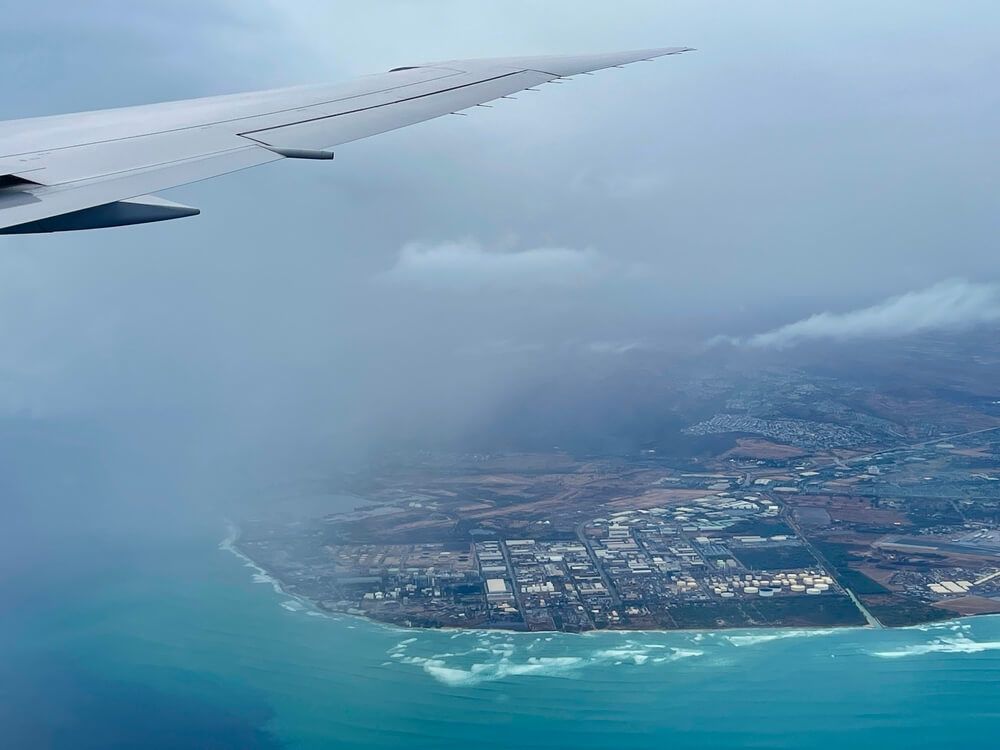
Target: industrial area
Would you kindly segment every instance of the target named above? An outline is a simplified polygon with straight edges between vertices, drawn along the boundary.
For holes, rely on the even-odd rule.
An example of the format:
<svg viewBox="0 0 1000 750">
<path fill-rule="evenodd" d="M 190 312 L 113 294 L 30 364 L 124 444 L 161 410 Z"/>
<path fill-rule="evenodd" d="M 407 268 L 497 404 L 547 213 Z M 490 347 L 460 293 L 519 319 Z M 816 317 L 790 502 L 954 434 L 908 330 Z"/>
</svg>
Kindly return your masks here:
<svg viewBox="0 0 1000 750">
<path fill-rule="evenodd" d="M 580 456 L 567 451 L 423 454 L 350 480 L 359 505 L 349 512 L 294 518 L 266 515 L 243 521 L 238 547 L 289 591 L 325 611 L 342 612 L 406 626 L 570 631 L 799 626 L 899 626 L 1000 611 L 1000 411 L 996 399 L 968 398 L 959 405 L 923 398 L 906 402 L 879 390 L 791 372 L 769 372 L 728 387 L 715 377 L 684 386 L 685 399 L 701 393 L 707 408 L 680 431 L 678 440 L 715 441 L 693 458 L 680 442 L 648 445 L 628 456 Z"/>
</svg>

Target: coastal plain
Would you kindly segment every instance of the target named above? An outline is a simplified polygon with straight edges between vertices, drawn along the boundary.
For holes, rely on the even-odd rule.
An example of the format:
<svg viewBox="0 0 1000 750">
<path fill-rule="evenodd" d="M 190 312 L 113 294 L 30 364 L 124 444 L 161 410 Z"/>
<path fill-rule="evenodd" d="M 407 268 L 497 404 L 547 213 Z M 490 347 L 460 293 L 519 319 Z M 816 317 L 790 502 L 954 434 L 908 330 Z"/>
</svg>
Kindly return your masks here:
<svg viewBox="0 0 1000 750">
<path fill-rule="evenodd" d="M 330 478 L 329 490 L 355 494 L 359 507 L 339 514 L 264 513 L 242 521 L 237 548 L 293 593 L 320 608 L 409 627 L 451 627 L 537 631 L 670 630 L 776 627 L 903 626 L 1000 611 L 1000 400 L 993 398 L 990 361 L 947 393 L 933 387 L 933 365 L 908 378 L 885 378 L 873 361 L 846 374 L 776 362 L 763 369 L 674 373 L 653 377 L 673 428 L 626 451 L 592 451 L 575 446 L 528 450 L 395 452 L 362 471 Z M 929 361 L 955 361 L 948 342 L 927 341 L 913 355 Z"/>
</svg>

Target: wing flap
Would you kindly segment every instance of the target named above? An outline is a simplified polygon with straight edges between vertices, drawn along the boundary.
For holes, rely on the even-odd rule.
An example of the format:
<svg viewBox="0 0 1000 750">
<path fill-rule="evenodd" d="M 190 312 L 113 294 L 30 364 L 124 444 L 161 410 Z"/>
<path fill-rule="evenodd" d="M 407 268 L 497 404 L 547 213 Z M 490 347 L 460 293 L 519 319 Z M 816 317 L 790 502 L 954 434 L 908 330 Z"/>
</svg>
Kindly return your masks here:
<svg viewBox="0 0 1000 750">
<path fill-rule="evenodd" d="M 0 230 L 48 218 L 149 194 L 165 189 L 202 180 L 285 158 L 260 146 L 244 146 L 229 151 L 105 177 L 57 186 L 41 186 L 20 190 L 0 190 Z"/>
</svg>

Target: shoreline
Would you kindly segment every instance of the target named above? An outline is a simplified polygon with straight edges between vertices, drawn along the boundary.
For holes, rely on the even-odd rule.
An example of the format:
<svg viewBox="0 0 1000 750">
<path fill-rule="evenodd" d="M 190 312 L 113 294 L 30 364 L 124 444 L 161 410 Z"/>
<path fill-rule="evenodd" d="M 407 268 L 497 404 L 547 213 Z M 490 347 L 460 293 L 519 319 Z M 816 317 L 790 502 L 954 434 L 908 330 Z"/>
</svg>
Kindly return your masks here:
<svg viewBox="0 0 1000 750">
<path fill-rule="evenodd" d="M 587 637 L 610 635 L 672 634 L 698 634 L 744 632 L 752 633 L 774 631 L 786 633 L 800 631 L 816 632 L 881 631 L 897 631 L 918 630 L 933 626 L 956 624 L 993 617 L 1000 618 L 1000 613 L 968 615 L 936 621 L 903 626 L 845 625 L 782 625 L 705 628 L 649 629 L 605 629 L 576 632 L 557 630 L 531 631 L 501 628 L 473 628 L 457 626 L 426 627 L 422 626 L 407 626 L 381 621 L 364 615 L 323 609 L 310 599 L 287 591 L 278 580 L 235 546 L 240 534 L 239 526 L 227 520 L 227 535 L 218 545 L 218 549 L 229 552 L 244 562 L 244 566 L 253 569 L 259 578 L 255 583 L 269 583 L 275 593 L 280 594 L 300 604 L 307 613 L 337 621 L 341 618 L 350 618 L 373 626 L 400 633 L 417 633 L 422 632 L 486 634 L 499 633 L 517 636 L 557 635 Z"/>
<path fill-rule="evenodd" d="M 255 571 L 253 578 L 253 583 L 268 583 L 274 592 L 297 602 L 307 609 L 321 615 L 326 616 L 333 614 L 319 608 L 311 600 L 286 590 L 281 582 L 235 546 L 240 534 L 238 526 L 227 520 L 227 536 L 218 543 L 218 550 L 230 553 L 243 562 L 245 566 Z"/>
</svg>

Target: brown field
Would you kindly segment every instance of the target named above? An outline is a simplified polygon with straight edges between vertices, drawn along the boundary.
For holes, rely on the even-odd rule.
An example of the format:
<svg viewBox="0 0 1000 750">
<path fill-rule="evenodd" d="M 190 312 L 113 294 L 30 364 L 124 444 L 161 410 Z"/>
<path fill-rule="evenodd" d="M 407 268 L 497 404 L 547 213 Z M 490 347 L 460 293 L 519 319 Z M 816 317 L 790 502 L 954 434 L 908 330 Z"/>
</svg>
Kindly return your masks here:
<svg viewBox="0 0 1000 750">
<path fill-rule="evenodd" d="M 856 485 L 867 479 L 867 477 L 861 476 L 850 476 L 828 481 L 824 483 L 825 487 L 837 490 L 848 491 L 856 488 Z"/>
<path fill-rule="evenodd" d="M 738 438 L 736 447 L 723 454 L 720 458 L 726 458 L 732 456 L 743 456 L 756 459 L 788 459 L 807 455 L 806 451 L 794 446 L 777 443 L 762 439 L 746 438 Z"/>
<path fill-rule="evenodd" d="M 492 504 L 483 502 L 476 502 L 474 503 L 470 503 L 459 506 L 456 510 L 460 513 L 470 513 L 475 511 L 486 510 L 494 507 Z"/>
<path fill-rule="evenodd" d="M 815 507 L 825 509 L 834 522 L 841 521 L 849 523 L 873 523 L 878 524 L 907 526 L 911 524 L 904 514 L 894 509 L 873 508 L 867 499 L 858 497 L 833 495 L 799 495 L 786 502 L 796 507 Z"/>
<path fill-rule="evenodd" d="M 984 597 L 974 596 L 967 596 L 936 603 L 933 606 L 957 612 L 963 615 L 991 614 L 1000 613 L 1000 601 Z"/>
<path fill-rule="evenodd" d="M 931 397 L 906 399 L 879 393 L 871 395 L 866 401 L 866 405 L 878 416 L 892 420 L 899 420 L 901 415 L 905 415 L 905 421 L 910 424 L 922 422 L 934 422 L 940 424 L 955 433 L 960 433 L 996 427 L 1000 421 L 995 416 L 983 413 L 971 408 Z"/>
</svg>

